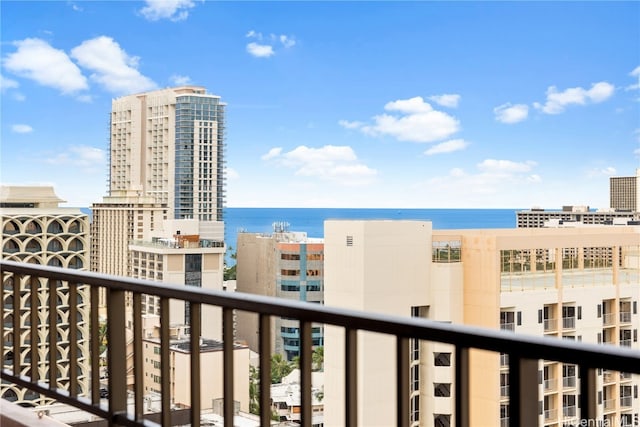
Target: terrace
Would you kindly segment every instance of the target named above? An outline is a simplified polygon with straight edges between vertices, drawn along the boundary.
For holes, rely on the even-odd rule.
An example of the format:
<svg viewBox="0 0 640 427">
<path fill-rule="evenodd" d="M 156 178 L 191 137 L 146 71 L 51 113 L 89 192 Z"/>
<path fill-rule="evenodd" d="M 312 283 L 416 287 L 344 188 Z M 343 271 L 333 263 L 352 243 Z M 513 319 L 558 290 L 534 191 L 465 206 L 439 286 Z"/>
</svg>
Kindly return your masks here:
<svg viewBox="0 0 640 427">
<path fill-rule="evenodd" d="M 631 349 L 590 344 L 574 341 L 520 335 L 508 332 L 431 321 L 424 319 L 368 313 L 245 294 L 234 294 L 105 275 L 81 271 L 6 261 L 0 261 L 3 285 L 9 280 L 15 285 L 3 290 L 2 318 L 8 309 L 4 301 L 11 301 L 12 310 L 20 309 L 36 321 L 35 308 L 43 307 L 37 297 L 27 298 L 28 306 L 24 304 L 20 294 L 37 281 L 44 281 L 53 289 L 61 285 L 69 286 L 70 318 L 68 325 L 70 362 L 78 358 L 77 340 L 78 332 L 75 309 L 79 288 L 87 288 L 90 296 L 90 357 L 90 392 L 87 397 L 78 394 L 77 365 L 70 363 L 67 383 L 63 387 L 60 381 L 49 382 L 46 378 L 60 378 L 55 363 L 45 377 L 38 377 L 38 357 L 30 357 L 32 376 L 22 376 L 16 366 L 18 357 L 7 358 L 9 346 L 29 347 L 37 355 L 38 339 L 28 341 L 20 334 L 17 322 L 5 323 L 0 348 L 3 381 L 24 387 L 102 418 L 110 425 L 137 426 L 174 425 L 170 388 L 170 326 L 168 322 L 169 299 L 189 301 L 191 313 L 190 334 L 199 338 L 202 307 L 209 305 L 221 308 L 223 323 L 223 386 L 225 399 L 223 405 L 225 427 L 232 427 L 234 418 L 234 396 L 233 322 L 234 310 L 253 312 L 259 317 L 260 355 L 260 425 L 271 426 L 270 376 L 270 319 L 275 316 L 298 319 L 300 323 L 301 354 L 300 359 L 300 418 L 302 426 L 311 427 L 313 418 L 311 372 L 312 368 L 312 324 L 321 323 L 345 328 L 344 358 L 346 365 L 344 426 L 358 425 L 358 331 L 370 331 L 396 337 L 396 359 L 389 362 L 395 364 L 396 376 L 394 387 L 397 395 L 396 418 L 398 426 L 409 426 L 410 339 L 417 339 L 454 345 L 455 380 L 452 394 L 455 398 L 454 426 L 471 425 L 469 401 L 470 350 L 478 349 L 501 353 L 509 368 L 509 413 L 500 420 L 503 426 L 532 426 L 538 424 L 538 360 L 543 359 L 575 364 L 577 368 L 579 397 L 577 415 L 588 426 L 596 417 L 596 369 L 607 369 L 640 375 L 640 353 Z M 161 300 L 160 350 L 161 378 L 161 410 L 158 420 L 152 421 L 144 417 L 142 340 L 142 295 L 154 295 Z M 108 402 L 100 399 L 98 305 L 100 291 L 106 293 L 108 320 Z M 186 423 L 197 427 L 201 424 L 201 372 L 199 339 L 190 341 L 191 402 Z M 17 406 L 2 402 L 1 425 L 6 426 L 43 424 L 42 418 Z M 130 298 L 133 303 L 133 406 L 129 406 L 127 400 L 128 376 L 125 303 Z M 44 308 L 56 313 L 56 298 L 49 298 Z M 50 348 L 56 348 L 57 334 L 48 333 Z M 4 331 L 13 332 L 13 342 L 6 342 Z M 57 324 L 54 314 L 49 324 Z M 60 425 L 52 420 L 48 425 Z"/>
</svg>

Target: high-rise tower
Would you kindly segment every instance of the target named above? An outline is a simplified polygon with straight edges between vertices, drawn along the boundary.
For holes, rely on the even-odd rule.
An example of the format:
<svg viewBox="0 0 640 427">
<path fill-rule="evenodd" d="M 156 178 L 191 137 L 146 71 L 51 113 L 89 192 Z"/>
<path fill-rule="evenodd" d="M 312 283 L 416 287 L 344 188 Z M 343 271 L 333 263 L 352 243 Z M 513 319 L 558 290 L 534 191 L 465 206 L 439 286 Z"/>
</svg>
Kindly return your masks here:
<svg viewBox="0 0 640 427">
<path fill-rule="evenodd" d="M 220 101 L 220 97 L 208 94 L 203 87 L 183 86 L 121 97 L 113 100 L 110 121 L 110 146 L 109 193 L 119 190 L 137 190 L 141 196 L 151 196 L 157 203 L 167 205 L 169 218 L 180 219 L 194 219 L 202 221 L 221 221 L 223 215 L 224 193 L 224 114 L 226 104 Z"/>
</svg>

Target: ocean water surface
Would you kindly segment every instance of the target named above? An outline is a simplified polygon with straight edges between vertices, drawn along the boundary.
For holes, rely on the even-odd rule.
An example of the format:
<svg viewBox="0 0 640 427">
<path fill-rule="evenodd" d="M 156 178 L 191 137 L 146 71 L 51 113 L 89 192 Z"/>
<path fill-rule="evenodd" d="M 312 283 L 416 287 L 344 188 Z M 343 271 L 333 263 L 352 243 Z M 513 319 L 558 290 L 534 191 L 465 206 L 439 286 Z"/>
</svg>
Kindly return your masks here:
<svg viewBox="0 0 640 427">
<path fill-rule="evenodd" d="M 288 231 L 299 231 L 306 232 L 308 236 L 320 238 L 324 236 L 324 221 L 330 219 L 376 219 L 399 220 L 424 220 L 431 221 L 434 229 L 510 228 L 514 228 L 516 224 L 516 212 L 521 209 L 382 209 L 308 208 L 237 208 L 229 207 L 224 210 L 225 232 L 225 240 L 228 246 L 237 247 L 237 234 L 241 232 L 262 233 L 273 233 L 273 223 L 288 223 Z"/>
</svg>

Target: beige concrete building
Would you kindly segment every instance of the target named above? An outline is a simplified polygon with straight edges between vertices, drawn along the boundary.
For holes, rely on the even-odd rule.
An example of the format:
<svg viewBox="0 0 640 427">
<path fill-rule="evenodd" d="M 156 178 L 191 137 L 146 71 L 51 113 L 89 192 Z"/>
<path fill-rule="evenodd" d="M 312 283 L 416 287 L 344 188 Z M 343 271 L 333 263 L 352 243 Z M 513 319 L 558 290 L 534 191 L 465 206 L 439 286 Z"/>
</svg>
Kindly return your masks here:
<svg viewBox="0 0 640 427">
<path fill-rule="evenodd" d="M 97 203 L 92 205 L 91 244 L 91 270 L 102 273 L 129 277 L 131 273 L 130 257 L 128 245 L 135 240 L 150 240 L 150 231 L 158 228 L 167 217 L 167 209 L 149 197 L 140 197 L 133 191 L 116 190 L 111 192 L 111 196 L 104 197 L 102 203 Z"/>
<path fill-rule="evenodd" d="M 610 177 L 610 207 L 615 209 L 636 212 L 640 211 L 640 168 L 636 168 L 636 176 L 624 177 Z"/>
<path fill-rule="evenodd" d="M 408 316 L 418 316 L 441 321 L 503 329 L 516 332 L 638 348 L 637 335 L 640 319 L 637 308 L 640 297 L 640 227 L 599 227 L 476 230 L 432 230 L 430 222 L 410 221 L 325 221 L 325 300 L 327 305 Z M 410 415 L 413 426 L 454 425 L 453 351 L 450 346 L 435 343 L 411 342 Z M 359 424 L 365 426 L 394 425 L 395 418 L 395 338 L 361 332 L 359 339 L 358 360 Z M 498 354 L 472 351 L 470 358 L 470 416 L 473 426 L 496 426 L 508 423 L 508 373 L 504 368 L 505 358 Z M 538 421 L 541 426 L 561 426 L 579 420 L 576 366 L 540 360 L 538 394 L 540 411 Z M 627 374 L 606 371 L 598 373 L 598 419 L 606 425 L 627 425 L 640 411 L 640 401 L 637 394 L 640 379 Z M 327 327 L 325 334 L 325 425 L 344 424 L 344 389 L 343 330 Z"/>
<path fill-rule="evenodd" d="M 203 375 L 200 381 L 201 387 L 201 409 L 205 411 L 212 409 L 220 414 L 223 403 L 223 345 L 221 341 L 209 339 L 200 339 L 200 361 Z M 172 403 L 178 407 L 189 407 L 191 403 L 190 340 L 184 326 L 177 325 L 170 328 L 171 339 L 170 346 L 171 380 L 170 378 Z M 144 394 L 148 395 L 161 393 L 160 347 L 159 332 L 160 324 L 158 316 L 147 315 L 144 320 L 145 326 L 143 343 L 144 373 Z M 236 344 L 234 348 L 234 399 L 236 411 L 249 412 L 249 366 L 250 352 L 248 347 Z"/>
<path fill-rule="evenodd" d="M 222 236 L 223 230 L 222 225 L 217 232 L 218 237 L 211 240 L 203 238 L 200 234 L 202 222 L 195 220 L 165 220 L 160 231 L 151 232 L 152 236 L 149 240 L 134 241 L 129 246 L 131 261 L 131 277 L 178 285 L 193 286 L 215 290 L 223 290 L 224 255 L 225 249 Z M 202 312 L 202 337 L 220 340 L 222 336 L 221 309 L 211 306 L 204 306 Z M 190 320 L 188 306 L 184 301 L 170 300 L 170 324 L 189 324 Z M 147 296 L 143 300 L 143 313 L 161 315 L 159 298 Z M 208 229 L 207 234 L 217 234 Z"/>
<path fill-rule="evenodd" d="M 589 206 L 574 206 L 568 205 L 559 210 L 553 210 L 538 208 L 533 208 L 516 212 L 516 227 L 521 228 L 530 228 L 590 225 L 624 225 L 636 223 L 640 223 L 640 211 L 620 211 L 610 208 L 604 209 L 590 210 Z"/>
<path fill-rule="evenodd" d="M 133 190 L 144 196 L 152 197 L 156 203 L 168 206 L 168 218 L 185 219 L 191 218 L 203 221 L 221 221 L 224 201 L 224 118 L 226 104 L 221 101 L 219 96 L 207 94 L 205 88 L 196 86 L 183 86 L 121 97 L 113 100 L 110 122 L 110 153 L 109 186 L 111 192 Z"/>
<path fill-rule="evenodd" d="M 76 364 L 81 395 L 88 393 L 90 374 L 89 347 L 89 292 L 85 286 L 77 286 L 77 339 L 73 340 L 70 331 L 70 306 L 72 302 L 67 284 L 58 285 L 53 296 L 51 292 L 52 286 L 45 278 L 33 283 L 27 278 L 22 278 L 19 284 L 10 279 L 2 281 L 2 338 L 4 342 L 3 368 L 13 370 L 15 363 L 21 375 L 30 375 L 44 382 L 50 368 L 48 354 L 55 351 L 50 348 L 49 333 L 57 333 L 57 369 L 60 374 L 57 381 L 57 387 L 68 390 L 70 379 L 70 365 Z M 58 207 L 64 201 L 58 198 L 51 187 L 1 186 L 0 191 L 0 218 L 2 225 L 2 259 L 7 260 L 83 270 L 87 270 L 89 262 L 89 216 L 78 209 Z M 35 406 L 50 403 L 51 399 L 23 389 L 13 384 L 0 384 L 0 397 L 27 406 Z M 37 336 L 32 336 L 32 286 L 36 287 L 39 307 L 37 311 Z M 57 298 L 57 324 L 50 327 L 48 302 L 49 298 Z M 39 369 L 37 374 L 31 373 L 31 360 L 37 357 Z M 33 356 L 30 352 L 32 340 L 38 340 L 38 354 Z M 20 292 L 20 310 L 13 304 L 15 292 Z M 76 344 L 77 358 L 71 361 L 70 348 Z M 19 328 L 19 336 L 14 336 L 14 324 Z"/>
<path fill-rule="evenodd" d="M 324 262 L 324 247 L 322 239 L 308 238 L 305 232 L 291 232 L 282 230 L 272 234 L 238 233 L 236 291 L 323 304 Z M 300 345 L 299 321 L 291 319 L 275 318 L 272 321 L 272 341 L 273 352 L 281 354 L 289 361 L 299 355 Z M 238 338 L 246 342 L 253 351 L 258 351 L 258 320 L 256 315 L 240 311 L 238 315 Z M 315 323 L 312 327 L 313 346 L 323 346 L 323 326 Z"/>
</svg>

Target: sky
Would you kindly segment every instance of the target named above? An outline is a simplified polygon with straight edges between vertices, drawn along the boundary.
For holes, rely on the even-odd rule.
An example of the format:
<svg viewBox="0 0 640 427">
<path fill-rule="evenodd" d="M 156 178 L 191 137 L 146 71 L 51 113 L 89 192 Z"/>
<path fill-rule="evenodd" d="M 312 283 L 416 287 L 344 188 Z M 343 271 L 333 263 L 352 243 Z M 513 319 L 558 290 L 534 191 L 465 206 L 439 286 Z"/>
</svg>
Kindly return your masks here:
<svg viewBox="0 0 640 427">
<path fill-rule="evenodd" d="M 609 176 L 633 176 L 640 165 L 640 2 L 407 2 L 211 1 L 189 0 L 144 1 L 0 1 L 0 182 L 5 185 L 52 185 L 67 206 L 87 207 L 107 194 L 110 101 L 124 95 L 186 84 L 200 85 L 226 102 L 226 206 L 234 207 L 463 208 L 561 208 L 564 204 L 608 208 Z"/>
</svg>

